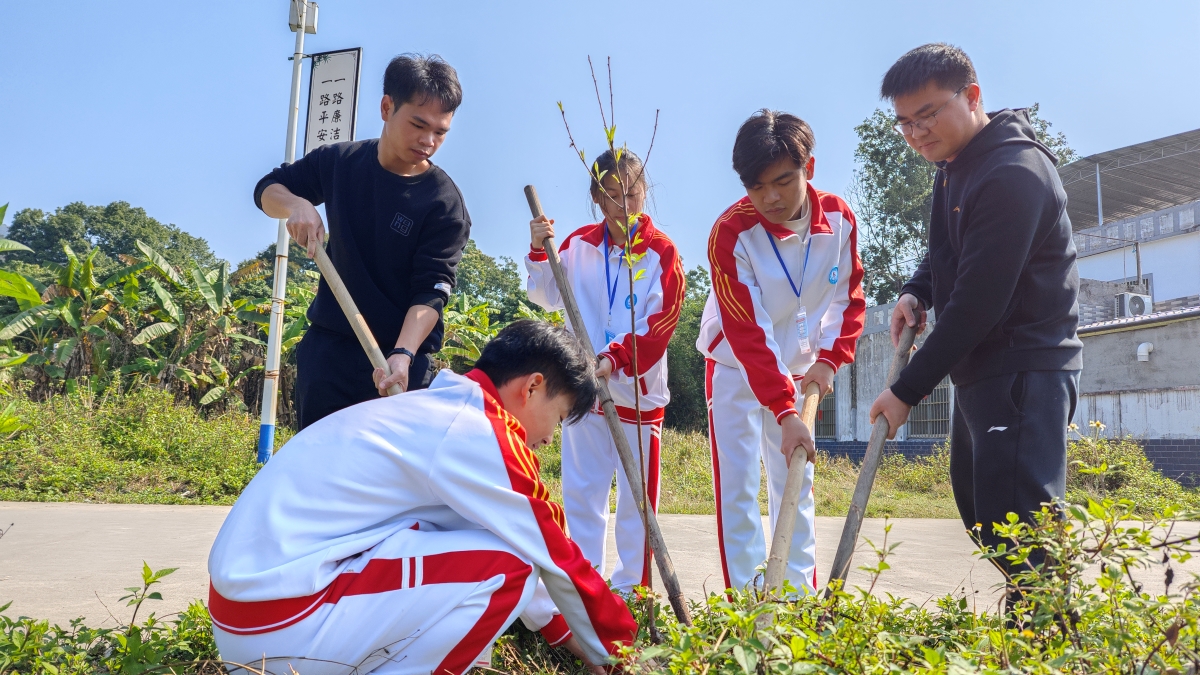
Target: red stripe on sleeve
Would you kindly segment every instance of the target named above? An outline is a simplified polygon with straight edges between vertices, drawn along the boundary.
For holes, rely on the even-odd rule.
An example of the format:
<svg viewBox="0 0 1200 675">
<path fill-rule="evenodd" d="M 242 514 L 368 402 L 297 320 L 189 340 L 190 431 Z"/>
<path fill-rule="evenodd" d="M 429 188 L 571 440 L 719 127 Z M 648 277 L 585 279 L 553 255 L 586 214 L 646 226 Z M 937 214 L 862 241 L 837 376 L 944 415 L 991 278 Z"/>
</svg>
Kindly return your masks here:
<svg viewBox="0 0 1200 675">
<path fill-rule="evenodd" d="M 840 198 L 832 194 L 822 193 L 821 197 L 822 207 L 829 205 L 835 207 L 850 224 L 851 229 L 848 241 L 850 247 L 852 267 L 848 281 L 848 291 L 849 303 L 842 314 L 842 322 L 839 336 L 831 349 L 821 350 L 817 360 L 828 362 L 835 370 L 854 360 L 857 341 L 863 331 L 865 320 L 865 300 L 862 287 L 864 272 L 857 246 L 857 229 L 856 218 L 847 204 Z"/>
<path fill-rule="evenodd" d="M 754 305 L 749 289 L 739 280 L 734 249 L 741 233 L 757 225 L 762 219 L 746 197 L 725 212 L 715 223 L 709 241 L 709 257 L 713 290 L 716 297 L 722 332 L 726 337 L 735 356 L 742 365 L 750 387 L 759 402 L 770 409 L 777 417 L 795 406 L 795 390 L 791 378 L 779 371 L 777 355 L 767 347 L 765 333 L 754 317 Z"/>
<path fill-rule="evenodd" d="M 484 411 L 492 425 L 514 491 L 527 496 L 551 560 L 570 578 L 596 635 L 611 655 L 615 653 L 619 645 L 631 644 L 636 634 L 637 626 L 624 601 L 612 591 L 593 566 L 582 554 L 576 544 L 567 537 L 565 517 L 562 506 L 550 501 L 549 491 L 540 480 L 538 458 L 525 444 L 520 423 L 500 405 L 493 385 L 482 371 L 473 370 L 466 376 L 480 383 L 484 401 Z"/>
</svg>

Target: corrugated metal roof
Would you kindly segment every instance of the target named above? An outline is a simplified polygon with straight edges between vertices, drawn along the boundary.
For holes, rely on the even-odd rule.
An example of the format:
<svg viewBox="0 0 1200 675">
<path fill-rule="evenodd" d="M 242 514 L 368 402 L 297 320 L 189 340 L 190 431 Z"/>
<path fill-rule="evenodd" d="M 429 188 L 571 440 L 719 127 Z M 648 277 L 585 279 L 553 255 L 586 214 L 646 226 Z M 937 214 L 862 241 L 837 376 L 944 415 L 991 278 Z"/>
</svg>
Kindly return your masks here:
<svg viewBox="0 0 1200 675">
<path fill-rule="evenodd" d="M 1104 222 L 1113 221 L 1200 200 L 1200 129 L 1092 155 L 1057 168 L 1068 196 L 1068 212 L 1074 231 L 1094 227 L 1098 224 L 1096 192 L 1096 165 L 1100 166 Z"/>
<path fill-rule="evenodd" d="M 1091 334 L 1140 328 L 1183 320 L 1200 319 L 1200 307 L 1186 308 L 1152 313 L 1140 316 L 1115 319 L 1080 326 L 1078 330 L 1079 335 L 1084 336 Z"/>
</svg>

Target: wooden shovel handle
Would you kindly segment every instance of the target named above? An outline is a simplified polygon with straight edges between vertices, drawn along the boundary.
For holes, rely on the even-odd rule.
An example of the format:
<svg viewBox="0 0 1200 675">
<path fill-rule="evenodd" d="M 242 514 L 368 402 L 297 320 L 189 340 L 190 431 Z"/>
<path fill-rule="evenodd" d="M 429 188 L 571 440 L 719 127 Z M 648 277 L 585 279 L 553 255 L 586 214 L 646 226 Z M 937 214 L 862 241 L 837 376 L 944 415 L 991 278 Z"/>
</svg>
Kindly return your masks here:
<svg viewBox="0 0 1200 675">
<path fill-rule="evenodd" d="M 829 581 L 846 579 L 875 477 L 882 458 L 883 449 L 889 432 L 889 422 L 883 415 L 879 415 L 872 428 L 872 433 L 866 450 L 830 574 Z M 889 371 L 887 383 L 888 388 L 897 381 L 900 373 L 908 363 L 916 337 L 916 329 L 906 325 L 903 329 Z"/>
<path fill-rule="evenodd" d="M 765 590 L 769 593 L 775 593 L 781 590 L 788 563 L 795 524 L 798 515 L 798 506 L 800 501 L 807 461 L 803 448 L 798 447 L 793 450 L 784 489 L 777 516 L 765 577 Z M 819 384 L 813 382 L 806 388 L 800 414 L 801 420 L 815 436 L 815 418 L 821 397 Z"/>
<path fill-rule="evenodd" d="M 600 378 L 599 383 L 601 407 L 630 486 L 640 486 L 634 489 L 638 511 L 647 524 L 650 546 L 670 602 L 678 620 L 686 625 L 692 625 L 690 613 L 671 560 L 654 511 L 647 508 L 644 482 L 641 477 L 641 465 L 635 458 L 621 423 L 606 380 Z M 548 237 L 542 242 L 568 317 L 576 337 L 588 354 L 595 354 L 576 302 L 571 286 L 562 269 L 553 238 Z M 532 214 L 535 219 L 544 215 L 536 190 L 533 185 L 526 185 L 524 191 Z"/>
<path fill-rule="evenodd" d="M 315 261 L 325 281 L 329 285 L 355 334 L 374 368 L 383 369 L 386 378 L 391 375 L 391 370 L 364 318 L 358 308 L 324 248 L 318 246 Z M 398 385 L 393 385 L 387 389 L 388 395 L 396 395 L 404 392 Z"/>
</svg>

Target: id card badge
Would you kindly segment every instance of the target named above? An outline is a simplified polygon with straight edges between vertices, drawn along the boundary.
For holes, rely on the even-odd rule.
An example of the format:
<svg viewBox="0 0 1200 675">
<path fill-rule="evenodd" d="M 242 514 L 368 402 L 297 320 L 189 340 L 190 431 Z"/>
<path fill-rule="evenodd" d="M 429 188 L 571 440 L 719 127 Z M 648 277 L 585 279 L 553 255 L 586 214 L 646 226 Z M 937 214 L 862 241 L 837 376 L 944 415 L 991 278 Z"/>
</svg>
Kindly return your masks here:
<svg viewBox="0 0 1200 675">
<path fill-rule="evenodd" d="M 606 328 L 605 331 L 605 344 L 607 345 L 612 343 L 616 336 L 616 333 L 611 330 Z"/>
<path fill-rule="evenodd" d="M 805 306 L 800 306 L 795 317 L 797 334 L 802 354 L 807 354 L 811 352 L 806 310 Z"/>
</svg>

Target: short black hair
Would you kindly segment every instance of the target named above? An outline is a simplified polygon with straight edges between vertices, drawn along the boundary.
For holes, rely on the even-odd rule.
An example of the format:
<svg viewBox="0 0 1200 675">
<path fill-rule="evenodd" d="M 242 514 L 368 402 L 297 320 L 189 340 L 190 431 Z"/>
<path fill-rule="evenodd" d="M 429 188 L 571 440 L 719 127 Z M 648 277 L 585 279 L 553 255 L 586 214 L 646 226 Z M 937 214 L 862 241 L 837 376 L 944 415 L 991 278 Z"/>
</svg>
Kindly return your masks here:
<svg viewBox="0 0 1200 675">
<path fill-rule="evenodd" d="M 899 58 L 886 73 L 881 84 L 880 97 L 894 101 L 897 97 L 918 92 L 931 82 L 948 91 L 956 91 L 969 84 L 977 82 L 976 72 L 970 59 L 964 51 L 957 47 L 946 43 L 929 43 L 911 50 Z"/>
<path fill-rule="evenodd" d="M 543 321 L 526 319 L 513 322 L 499 332 L 484 348 L 474 366 L 490 378 L 497 389 L 514 378 L 536 373 L 544 374 L 548 396 L 555 397 L 564 393 L 575 398 L 566 422 L 576 422 L 588 414 L 594 405 L 598 392 L 598 385 L 594 376 L 595 357 L 587 353 L 577 339 L 564 329 Z"/>
<path fill-rule="evenodd" d="M 815 145 L 815 137 L 811 128 L 805 121 L 793 115 L 764 108 L 758 111 L 745 121 L 739 129 L 735 140 L 732 157 L 733 168 L 746 188 L 756 185 L 762 172 L 786 153 L 797 165 L 802 166 L 807 162 Z"/>
<path fill-rule="evenodd" d="M 393 114 L 403 103 L 416 103 L 421 106 L 432 97 L 439 100 L 445 112 L 454 113 L 462 101 L 462 91 L 455 69 L 438 55 L 402 54 L 392 59 L 385 70 L 383 86 L 383 93 L 391 98 L 393 105 Z"/>
</svg>

